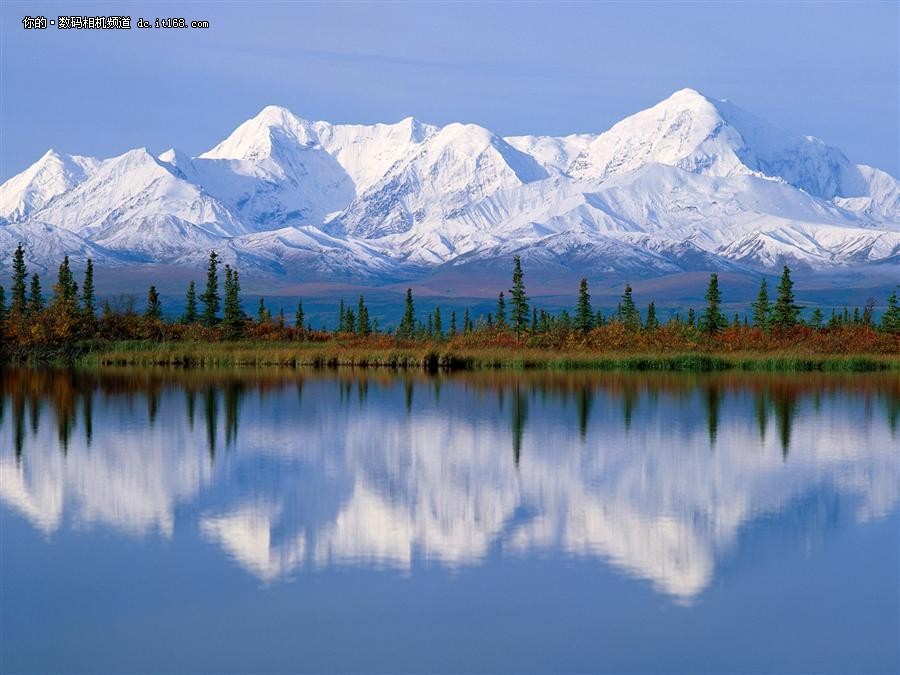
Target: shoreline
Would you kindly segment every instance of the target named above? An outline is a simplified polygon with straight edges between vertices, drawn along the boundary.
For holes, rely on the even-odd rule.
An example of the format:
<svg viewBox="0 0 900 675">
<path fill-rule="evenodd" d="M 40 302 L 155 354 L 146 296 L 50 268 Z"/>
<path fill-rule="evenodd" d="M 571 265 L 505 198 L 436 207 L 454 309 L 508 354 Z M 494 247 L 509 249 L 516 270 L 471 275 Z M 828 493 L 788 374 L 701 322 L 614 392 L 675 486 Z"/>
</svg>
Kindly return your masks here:
<svg viewBox="0 0 900 675">
<path fill-rule="evenodd" d="M 178 342 L 160 343 L 132 342 L 87 345 L 78 350 L 65 353 L 35 352 L 8 355 L 3 362 L 8 365 L 68 365 L 97 367 L 124 366 L 195 368 L 247 367 L 376 368 L 399 370 L 454 371 L 501 370 L 592 371 L 611 371 L 713 372 L 730 370 L 766 372 L 857 372 L 900 371 L 900 354 L 868 353 L 836 354 L 810 352 L 802 349 L 769 351 L 692 351 L 636 352 L 588 349 L 555 350 L 509 346 L 476 348 L 445 343 L 426 343 L 419 345 L 378 346 L 325 342 Z"/>
</svg>

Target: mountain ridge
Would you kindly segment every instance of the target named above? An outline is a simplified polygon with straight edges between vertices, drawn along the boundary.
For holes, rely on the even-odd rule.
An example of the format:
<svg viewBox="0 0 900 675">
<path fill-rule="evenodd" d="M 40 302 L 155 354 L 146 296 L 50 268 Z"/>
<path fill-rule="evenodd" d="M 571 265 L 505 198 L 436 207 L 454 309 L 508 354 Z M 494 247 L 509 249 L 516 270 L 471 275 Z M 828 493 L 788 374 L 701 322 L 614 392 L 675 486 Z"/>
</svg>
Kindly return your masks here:
<svg viewBox="0 0 900 675">
<path fill-rule="evenodd" d="M 0 240 L 25 241 L 30 262 L 46 269 L 57 263 L 46 256 L 72 252 L 75 261 L 91 253 L 113 265 L 195 264 L 213 247 L 227 260 L 250 260 L 252 271 L 292 280 L 358 279 L 367 282 L 420 276 L 448 264 L 488 261 L 514 253 L 576 271 L 633 270 L 648 276 L 683 271 L 739 269 L 760 274 L 784 264 L 815 270 L 897 264 L 900 259 L 900 182 L 880 169 L 852 164 L 841 151 L 815 138 L 787 132 L 727 102 L 709 98 L 692 89 L 681 89 L 651 108 L 633 114 L 601 133 L 564 136 L 500 136 L 476 124 L 451 123 L 440 128 L 409 117 L 393 124 L 355 125 L 306 120 L 279 106 L 267 106 L 213 147 L 193 158 L 173 148 L 155 157 L 143 147 L 103 160 L 49 151 L 32 166 L 0 185 Z M 10 264 L 11 248 L 0 254 L 0 269 Z"/>
</svg>

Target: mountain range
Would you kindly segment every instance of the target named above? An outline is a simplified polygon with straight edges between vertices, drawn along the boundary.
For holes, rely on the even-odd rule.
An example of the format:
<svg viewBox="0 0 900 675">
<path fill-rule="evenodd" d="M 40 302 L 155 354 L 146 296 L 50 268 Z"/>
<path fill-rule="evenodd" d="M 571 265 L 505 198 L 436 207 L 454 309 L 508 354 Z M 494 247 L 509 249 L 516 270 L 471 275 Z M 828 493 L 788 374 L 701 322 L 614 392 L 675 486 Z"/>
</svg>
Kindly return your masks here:
<svg viewBox="0 0 900 675">
<path fill-rule="evenodd" d="M 280 107 L 268 106 L 211 149 L 193 158 L 173 148 L 156 157 L 143 147 L 106 160 L 49 151 L 32 166 L 0 185 L 0 269 L 9 267 L 16 242 L 25 242 L 30 265 L 53 270 L 65 253 L 78 265 L 90 257 L 103 266 L 131 270 L 141 266 L 200 267 L 212 248 L 247 274 L 293 282 L 344 281 L 371 284 L 426 277 L 440 271 L 489 269 L 493 262 L 519 254 L 530 269 L 562 270 L 594 277 L 610 273 L 639 278 L 697 271 L 766 273 L 786 264 L 799 269 L 830 272 L 875 267 L 891 276 L 900 269 L 900 182 L 882 170 L 852 163 L 841 151 L 813 137 L 790 134 L 731 104 L 685 89 L 595 135 L 501 137 L 478 125 L 454 123 L 439 127 L 408 118 L 394 124 L 354 125 L 307 121 Z"/>
</svg>

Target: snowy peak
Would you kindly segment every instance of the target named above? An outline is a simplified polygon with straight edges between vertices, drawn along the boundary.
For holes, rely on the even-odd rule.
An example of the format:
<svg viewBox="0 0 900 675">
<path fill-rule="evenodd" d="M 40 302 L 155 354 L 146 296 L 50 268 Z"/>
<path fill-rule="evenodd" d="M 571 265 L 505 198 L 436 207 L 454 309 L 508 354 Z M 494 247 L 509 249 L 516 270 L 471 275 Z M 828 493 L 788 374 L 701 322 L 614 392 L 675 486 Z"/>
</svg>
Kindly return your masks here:
<svg viewBox="0 0 900 675">
<path fill-rule="evenodd" d="M 22 173 L 12 178 L 0 186 L 0 218 L 14 222 L 22 219 L 45 206 L 55 197 L 73 188 L 85 180 L 96 171 L 100 164 L 99 160 L 75 155 L 62 155 L 51 149 L 36 162 Z"/>
<path fill-rule="evenodd" d="M 155 158 L 143 147 L 104 161 L 50 152 L 0 188 L 0 228 L 28 242 L 33 252 L 102 251 L 119 260 L 187 264 L 212 246 L 256 269 L 289 276 L 399 278 L 439 265 L 483 261 L 521 251 L 531 260 L 581 272 L 626 269 L 649 274 L 693 269 L 767 269 L 785 260 L 813 267 L 896 262 L 900 257 L 900 182 L 882 171 L 852 164 L 840 151 L 815 138 L 788 133 L 728 103 L 687 88 L 595 135 L 501 137 L 479 125 L 454 123 L 439 128 L 409 117 L 392 124 L 340 124 L 302 119 L 283 107 L 267 106 L 198 158 L 170 148 Z"/>
<path fill-rule="evenodd" d="M 379 181 L 360 195 L 329 227 L 330 231 L 340 232 L 365 239 L 372 239 L 419 230 L 433 229 L 501 190 L 521 188 L 523 185 L 548 178 L 548 173 L 534 158 L 518 150 L 485 128 L 471 124 L 452 123 L 440 129 L 415 148 L 415 153 L 397 164 Z"/>
<path fill-rule="evenodd" d="M 258 161 L 270 157 L 278 151 L 279 146 L 291 147 L 295 146 L 308 147 L 317 144 L 316 133 L 313 124 L 296 116 L 285 108 L 277 106 L 266 106 L 259 114 L 243 123 L 223 141 L 212 149 L 200 155 L 202 159 L 235 159 Z"/>
<path fill-rule="evenodd" d="M 203 225 L 220 235 L 227 236 L 243 233 L 244 229 L 226 210 L 199 187 L 178 175 L 172 166 L 156 159 L 143 147 L 103 162 L 93 175 L 73 189 L 60 196 L 34 216 L 39 221 L 91 237 L 96 241 L 103 241 L 114 234 L 120 237 L 124 230 L 134 230 L 129 237 L 129 246 L 133 246 L 147 222 L 163 220 L 170 217 L 191 225 Z M 152 227 L 144 232 L 144 238 L 153 239 Z M 157 242 L 148 241 L 146 245 L 152 248 Z"/>
<path fill-rule="evenodd" d="M 567 171 L 574 177 L 589 180 L 603 180 L 612 176 L 634 170 L 648 163 L 666 164 L 689 172 L 723 176 L 747 172 L 734 151 L 744 145 L 739 132 L 727 124 L 711 101 L 693 89 L 682 89 L 654 106 L 624 119 L 589 143 L 572 162 Z"/>
<path fill-rule="evenodd" d="M 413 154 L 421 143 L 435 134 L 438 128 L 421 122 L 411 117 L 393 124 L 355 125 L 334 125 L 324 122 L 318 122 L 314 125 L 321 145 L 343 168 L 354 183 L 356 193 L 360 194 L 382 178 L 399 162 Z"/>
<path fill-rule="evenodd" d="M 867 190 L 866 180 L 860 172 L 840 151 L 811 136 L 794 135 L 744 111 L 728 101 L 711 99 L 692 89 L 682 89 L 656 105 L 627 118 L 586 144 L 569 165 L 568 172 L 576 178 L 598 181 L 634 170 L 648 163 L 666 164 L 693 173 L 719 177 L 738 175 L 754 175 L 785 182 L 814 196 L 826 199 L 864 196 Z"/>
</svg>

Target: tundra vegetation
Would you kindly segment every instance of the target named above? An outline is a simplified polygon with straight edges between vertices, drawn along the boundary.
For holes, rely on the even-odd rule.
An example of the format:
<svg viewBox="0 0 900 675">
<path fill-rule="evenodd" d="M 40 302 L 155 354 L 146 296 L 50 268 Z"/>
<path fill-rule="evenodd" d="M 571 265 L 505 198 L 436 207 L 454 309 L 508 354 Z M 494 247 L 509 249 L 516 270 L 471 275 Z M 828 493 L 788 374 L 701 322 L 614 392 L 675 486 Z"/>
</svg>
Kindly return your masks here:
<svg viewBox="0 0 900 675">
<path fill-rule="evenodd" d="M 754 370 L 867 370 L 900 369 L 900 310 L 896 287 L 887 298 L 886 309 L 876 318 L 874 297 L 862 308 L 831 310 L 827 317 L 820 307 L 806 313 L 795 297 L 790 269 L 785 266 L 772 301 L 764 278 L 748 314 L 725 315 L 718 275 L 711 273 L 703 307 L 661 319 L 654 301 L 642 313 L 627 282 L 616 309 L 594 308 L 587 279 L 582 278 L 573 310 L 548 311 L 527 295 L 521 260 L 515 256 L 510 290 L 499 292 L 495 311 L 476 316 L 466 307 L 437 307 L 426 313 L 417 312 L 411 288 L 407 290 L 402 315 L 396 326 L 381 326 L 370 314 L 364 295 L 338 304 L 334 330 L 314 329 L 307 320 L 301 299 L 289 319 L 283 309 L 275 316 L 261 297 L 254 317 L 243 306 L 239 272 L 211 251 L 201 294 L 193 280 L 186 289 L 184 311 L 177 319 L 167 315 L 157 288 L 151 285 L 139 310 L 136 298 L 97 300 L 94 287 L 94 265 L 88 260 L 80 288 L 66 258 L 61 262 L 52 292 L 46 298 L 39 275 L 29 273 L 21 243 L 14 253 L 10 293 L 0 286 L 0 354 L 4 362 L 66 361 L 101 365 L 178 365 L 182 366 L 273 365 L 424 367 L 430 369 L 510 368 L 712 370 L 735 368 Z"/>
</svg>

